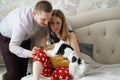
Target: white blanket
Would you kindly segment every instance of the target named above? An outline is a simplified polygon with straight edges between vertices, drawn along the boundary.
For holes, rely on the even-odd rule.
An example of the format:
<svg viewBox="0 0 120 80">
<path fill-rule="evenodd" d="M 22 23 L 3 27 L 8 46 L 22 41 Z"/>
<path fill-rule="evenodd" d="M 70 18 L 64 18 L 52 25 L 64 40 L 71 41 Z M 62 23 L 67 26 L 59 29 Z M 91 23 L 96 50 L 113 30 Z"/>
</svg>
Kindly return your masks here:
<svg viewBox="0 0 120 80">
<path fill-rule="evenodd" d="M 94 61 L 88 56 L 82 53 L 81 54 L 81 58 L 85 60 L 87 67 L 85 74 L 86 75 L 78 80 L 120 80 L 120 64 L 113 64 L 109 65 L 101 64 L 97 63 Z M 28 75 L 30 76 L 27 76 L 21 79 L 24 80 L 33 80 L 32 77 L 32 75 Z M 42 78 L 39 80 L 49 80 L 49 78 L 48 78 L 44 77 L 46 78 Z"/>
</svg>

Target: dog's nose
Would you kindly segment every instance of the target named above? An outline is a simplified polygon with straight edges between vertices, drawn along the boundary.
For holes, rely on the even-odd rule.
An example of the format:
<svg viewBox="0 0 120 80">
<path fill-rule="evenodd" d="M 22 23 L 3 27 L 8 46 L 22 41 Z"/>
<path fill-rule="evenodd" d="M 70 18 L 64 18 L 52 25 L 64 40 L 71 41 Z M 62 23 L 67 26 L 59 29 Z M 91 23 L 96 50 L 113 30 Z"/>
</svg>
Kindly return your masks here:
<svg viewBox="0 0 120 80">
<path fill-rule="evenodd" d="M 78 64 L 81 64 L 81 59 L 79 57 L 78 62 Z"/>
</svg>

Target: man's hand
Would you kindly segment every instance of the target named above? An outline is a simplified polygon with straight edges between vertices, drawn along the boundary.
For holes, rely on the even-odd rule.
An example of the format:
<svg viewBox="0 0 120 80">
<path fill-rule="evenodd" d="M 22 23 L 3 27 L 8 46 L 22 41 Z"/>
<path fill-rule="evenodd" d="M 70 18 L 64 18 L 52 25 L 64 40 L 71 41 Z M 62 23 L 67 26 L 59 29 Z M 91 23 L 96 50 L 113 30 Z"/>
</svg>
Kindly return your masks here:
<svg viewBox="0 0 120 80">
<path fill-rule="evenodd" d="M 50 50 L 54 48 L 54 45 L 47 45 L 46 47 L 36 48 L 38 47 L 33 47 L 33 49 L 28 53 L 28 57 L 33 58 L 36 54 L 37 51 L 41 49 L 46 50 L 44 51 Z"/>
<path fill-rule="evenodd" d="M 40 48 L 34 47 L 33 48 L 28 54 L 28 57 L 33 58 L 34 57 L 36 53 Z"/>
</svg>

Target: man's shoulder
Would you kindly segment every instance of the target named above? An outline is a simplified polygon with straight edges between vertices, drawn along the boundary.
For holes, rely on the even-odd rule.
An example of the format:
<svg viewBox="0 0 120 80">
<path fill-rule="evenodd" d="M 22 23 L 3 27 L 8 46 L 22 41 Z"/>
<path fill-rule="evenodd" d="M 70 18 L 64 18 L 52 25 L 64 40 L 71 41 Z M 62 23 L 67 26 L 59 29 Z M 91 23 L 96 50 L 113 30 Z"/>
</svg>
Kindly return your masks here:
<svg viewBox="0 0 120 80">
<path fill-rule="evenodd" d="M 33 14 L 34 6 L 30 5 L 28 6 L 24 6 L 16 8 L 9 13 L 8 18 L 10 17 L 10 19 L 12 15 L 14 20 L 14 17 L 16 19 L 23 20 L 27 20 L 28 18 L 32 18 L 33 16 Z"/>
<path fill-rule="evenodd" d="M 35 9 L 34 8 L 34 6 L 33 5 L 29 5 L 27 6 L 23 6 L 15 8 L 13 11 L 27 11 Z"/>
</svg>

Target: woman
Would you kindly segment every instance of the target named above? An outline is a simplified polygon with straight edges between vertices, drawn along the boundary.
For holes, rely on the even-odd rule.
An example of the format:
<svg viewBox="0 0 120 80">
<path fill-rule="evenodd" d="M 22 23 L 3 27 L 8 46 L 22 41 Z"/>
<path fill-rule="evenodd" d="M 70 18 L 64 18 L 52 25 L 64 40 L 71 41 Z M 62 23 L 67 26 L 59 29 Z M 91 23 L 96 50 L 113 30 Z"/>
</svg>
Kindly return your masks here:
<svg viewBox="0 0 120 80">
<path fill-rule="evenodd" d="M 69 73 L 68 68 L 69 61 L 66 59 L 65 59 L 61 56 L 52 57 L 48 57 L 42 49 L 40 50 L 36 49 L 38 48 L 34 48 L 32 49 L 36 51 L 36 56 L 34 57 L 33 66 L 33 76 L 34 80 L 39 80 L 40 76 L 41 78 L 40 73 L 44 76 L 49 77 L 50 75 L 50 79 L 53 80 L 59 80 L 63 79 L 67 80 L 65 79 L 70 80 L 71 78 L 71 77 Z M 68 27 L 67 26 L 65 17 L 62 11 L 58 10 L 54 10 L 52 13 L 52 18 L 50 22 L 49 21 L 49 26 L 48 33 L 42 40 L 40 46 L 44 48 L 48 45 L 50 41 L 48 37 L 48 36 L 50 33 L 50 31 L 52 31 L 56 33 L 58 37 L 65 41 L 70 45 L 72 46 L 70 47 L 74 47 L 73 48 L 78 54 L 80 57 L 80 51 L 78 45 L 78 40 L 75 34 L 74 33 L 70 33 L 68 30 Z M 50 46 L 49 45 L 49 49 L 51 49 L 54 47 Z"/>
</svg>

